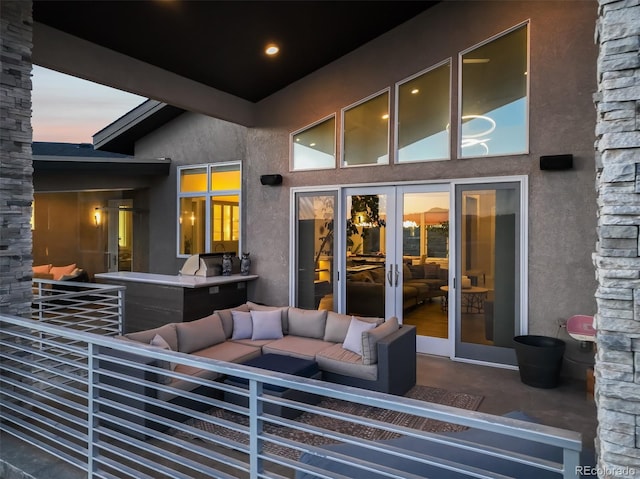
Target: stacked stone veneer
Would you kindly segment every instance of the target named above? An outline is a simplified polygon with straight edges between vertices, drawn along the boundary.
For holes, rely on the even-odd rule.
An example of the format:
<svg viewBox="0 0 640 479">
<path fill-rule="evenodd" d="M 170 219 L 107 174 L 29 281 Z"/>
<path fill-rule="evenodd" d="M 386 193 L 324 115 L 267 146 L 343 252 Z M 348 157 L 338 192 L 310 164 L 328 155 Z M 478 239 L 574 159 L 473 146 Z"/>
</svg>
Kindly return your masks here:
<svg viewBox="0 0 640 479">
<path fill-rule="evenodd" d="M 595 98 L 597 110 L 596 143 L 598 162 L 597 166 L 598 212 L 598 242 L 594 259 L 598 282 L 596 324 L 597 328 L 596 383 L 595 397 L 598 410 L 598 429 L 596 449 L 598 454 L 598 476 L 603 478 L 616 477 L 640 478 L 640 191 L 640 2 L 636 0 L 600 0 L 597 30 L 600 47 L 598 62 L 599 90 Z"/>
<path fill-rule="evenodd" d="M 32 266 L 32 239 L 30 227 L 31 207 L 33 199 L 32 162 L 31 96 L 32 6 L 30 1 L 2 0 L 0 4 L 0 62 L 1 66 L 0 81 L 0 306 L 0 312 L 23 316 L 29 315 L 32 292 L 31 288 Z"/>
</svg>

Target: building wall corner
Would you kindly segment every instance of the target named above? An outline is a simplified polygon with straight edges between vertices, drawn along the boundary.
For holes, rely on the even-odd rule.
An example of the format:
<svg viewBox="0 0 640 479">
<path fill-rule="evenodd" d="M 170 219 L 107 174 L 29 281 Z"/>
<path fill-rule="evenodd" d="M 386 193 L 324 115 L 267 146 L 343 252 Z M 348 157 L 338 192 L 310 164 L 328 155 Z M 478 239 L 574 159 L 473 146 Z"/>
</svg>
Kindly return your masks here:
<svg viewBox="0 0 640 479">
<path fill-rule="evenodd" d="M 31 90 L 32 50 L 32 1 L 0 1 L 1 42 L 3 46 L 0 55 L 0 121 L 1 125 L 0 150 L 0 313 L 29 317 L 32 297 L 31 281 L 32 275 L 32 236 L 30 222 L 33 197 L 32 164 Z"/>
<path fill-rule="evenodd" d="M 595 319 L 597 331 L 596 379 L 595 396 L 598 412 L 598 427 L 596 444 L 599 477 L 624 478 L 640 476 L 640 198 L 640 4 L 623 0 L 599 0 L 596 33 L 599 50 L 597 69 L 598 91 L 594 96 L 597 115 L 596 133 L 597 171 L 596 179 L 598 208 L 598 239 L 593 257 L 598 285 L 596 294 L 597 308 Z"/>
</svg>

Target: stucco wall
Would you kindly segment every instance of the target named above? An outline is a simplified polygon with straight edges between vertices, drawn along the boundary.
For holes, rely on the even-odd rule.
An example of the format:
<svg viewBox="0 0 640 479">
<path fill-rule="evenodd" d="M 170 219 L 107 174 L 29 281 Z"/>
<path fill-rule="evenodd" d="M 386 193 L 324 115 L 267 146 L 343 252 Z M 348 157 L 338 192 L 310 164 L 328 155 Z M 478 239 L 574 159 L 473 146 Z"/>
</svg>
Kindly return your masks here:
<svg viewBox="0 0 640 479">
<path fill-rule="evenodd" d="M 176 274 L 183 264 L 185 259 L 177 258 L 176 235 L 176 217 L 177 166 L 192 165 L 241 160 L 245 165 L 247 128 L 232 123 L 193 113 L 185 113 L 136 143 L 136 157 L 170 157 L 172 165 L 170 176 L 157 178 L 150 189 L 149 202 L 152 206 L 149 210 L 149 230 L 150 234 L 149 255 L 149 272 L 168 274 Z"/>
<path fill-rule="evenodd" d="M 247 224 L 247 248 L 257 261 L 260 276 L 255 293 L 255 300 L 282 303 L 288 302 L 290 198 L 290 187 L 387 181 L 393 182 L 507 175 L 529 175 L 529 306 L 530 332 L 556 336 L 558 321 L 574 314 L 593 314 L 595 284 L 591 255 L 595 247 L 594 132 L 595 122 L 592 95 L 596 89 L 595 66 L 597 51 L 593 38 L 597 9 L 596 2 L 527 2 L 444 2 L 359 49 L 272 96 L 258 104 L 257 127 L 249 132 L 246 174 Z M 453 112 L 457 112 L 457 57 L 458 53 L 530 18 L 530 154 L 510 157 L 472 159 L 319 171 L 289 172 L 289 134 L 332 113 L 339 113 L 340 109 L 448 58 L 453 58 Z M 566 153 L 574 154 L 574 169 L 567 171 L 548 172 L 539 170 L 539 156 Z M 267 173 L 281 173 L 285 178 L 282 187 L 261 187 L 258 177 Z"/>
</svg>

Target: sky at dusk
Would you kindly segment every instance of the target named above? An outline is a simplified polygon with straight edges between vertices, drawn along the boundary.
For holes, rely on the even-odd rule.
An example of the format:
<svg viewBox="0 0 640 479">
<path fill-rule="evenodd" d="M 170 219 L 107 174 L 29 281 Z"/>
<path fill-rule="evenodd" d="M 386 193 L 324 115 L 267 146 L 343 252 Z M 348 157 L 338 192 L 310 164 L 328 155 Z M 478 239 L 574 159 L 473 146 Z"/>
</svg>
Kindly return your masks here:
<svg viewBox="0 0 640 479">
<path fill-rule="evenodd" d="M 32 117 L 33 141 L 47 142 L 92 143 L 92 136 L 127 112 L 144 102 L 146 98 L 34 65 L 32 80 Z"/>
</svg>

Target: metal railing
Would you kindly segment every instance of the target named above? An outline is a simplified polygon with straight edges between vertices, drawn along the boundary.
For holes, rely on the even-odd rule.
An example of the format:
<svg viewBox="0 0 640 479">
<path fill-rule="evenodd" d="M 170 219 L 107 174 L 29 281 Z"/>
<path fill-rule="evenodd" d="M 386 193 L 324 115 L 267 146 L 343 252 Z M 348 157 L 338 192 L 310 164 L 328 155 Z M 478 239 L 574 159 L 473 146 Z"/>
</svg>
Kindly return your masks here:
<svg viewBox="0 0 640 479">
<path fill-rule="evenodd" d="M 113 335 L 122 334 L 124 314 L 124 301 L 125 287 L 94 283 L 87 283 L 38 279 L 33 279 L 33 285 L 32 318 L 40 322 L 63 326 L 81 331 L 107 335 Z"/>
<path fill-rule="evenodd" d="M 407 466 L 459 473 L 460 477 L 503 478 L 507 476 L 454 459 L 444 459 L 429 452 L 431 447 L 447 447 L 464 454 L 470 452 L 489 457 L 493 463 L 506 462 L 539 471 L 538 478 L 551 473 L 556 477 L 575 478 L 582 444 L 578 433 L 516 420 L 293 376 L 151 347 L 144 344 L 12 316 L 0 316 L 0 431 L 35 446 L 76 468 L 88 478 L 288 478 L 347 478 L 355 475 L 328 471 L 327 464 L 358 469 L 366 477 L 412 478 L 417 477 L 439 477 L 407 472 Z M 555 460 L 463 439 L 455 434 L 431 433 L 348 412 L 334 411 L 325 400 L 329 398 L 451 423 L 530 442 L 558 448 L 559 455 Z M 348 433 L 351 427 L 366 426 L 369 430 L 420 441 L 421 447 L 414 451 L 397 446 L 394 439 L 382 441 Z M 273 391 L 278 388 L 326 399 L 319 403 L 288 398 Z M 303 414 L 298 419 L 273 411 L 283 407 Z M 312 417 L 334 421 L 329 424 L 301 420 Z M 335 428 L 336 421 L 348 427 Z M 353 453 L 353 447 L 367 454 Z M 233 384 L 223 378 L 236 378 Z M 244 379 L 246 387 L 236 384 Z"/>
</svg>

